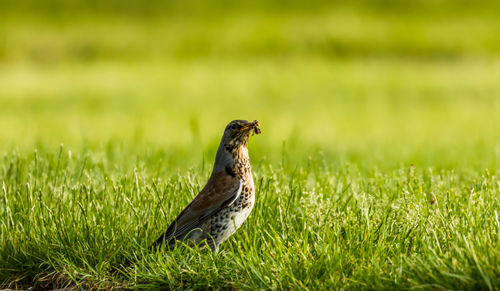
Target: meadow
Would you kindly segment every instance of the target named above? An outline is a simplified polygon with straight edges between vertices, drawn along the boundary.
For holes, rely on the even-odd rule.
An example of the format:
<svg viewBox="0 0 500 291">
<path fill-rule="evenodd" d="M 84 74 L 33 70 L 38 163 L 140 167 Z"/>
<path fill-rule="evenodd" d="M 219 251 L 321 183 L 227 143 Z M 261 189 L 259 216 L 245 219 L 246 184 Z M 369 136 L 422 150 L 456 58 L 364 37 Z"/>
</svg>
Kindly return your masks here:
<svg viewBox="0 0 500 291">
<path fill-rule="evenodd" d="M 482 1 L 471 8 L 465 1 L 415 2 L 407 7 L 396 1 L 355 1 L 350 4 L 319 2 L 307 8 L 292 0 L 287 8 L 262 1 L 209 5 L 194 0 L 187 9 L 171 1 L 137 7 L 127 0 L 119 7 L 96 2 L 94 9 L 83 1 L 38 3 L 30 0 L 26 6 L 4 3 L 0 20 L 0 288 L 45 290 L 58 288 L 89 289 L 347 289 L 500 290 L 500 170 L 500 30 L 494 2 Z M 205 249 L 181 247 L 171 251 L 151 252 L 148 247 L 206 183 L 224 126 L 233 119 L 259 120 L 263 134 L 251 138 L 249 148 L 256 187 L 256 205 L 248 221 L 214 254 Z M 119 267 L 127 258 L 137 261 L 129 267 Z"/>
</svg>

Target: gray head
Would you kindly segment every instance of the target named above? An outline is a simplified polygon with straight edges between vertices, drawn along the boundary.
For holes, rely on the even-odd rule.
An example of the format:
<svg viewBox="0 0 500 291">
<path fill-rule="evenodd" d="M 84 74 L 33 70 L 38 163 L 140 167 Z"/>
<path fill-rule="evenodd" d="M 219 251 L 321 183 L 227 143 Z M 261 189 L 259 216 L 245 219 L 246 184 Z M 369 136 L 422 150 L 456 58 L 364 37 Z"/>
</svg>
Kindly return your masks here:
<svg viewBox="0 0 500 291">
<path fill-rule="evenodd" d="M 231 152 L 232 150 L 241 146 L 247 146 L 249 137 L 251 133 L 260 134 L 259 124 L 257 120 L 250 122 L 246 120 L 232 120 L 226 127 L 221 142 L 227 151 Z"/>
<path fill-rule="evenodd" d="M 246 149 L 249 137 L 251 133 L 260 134 L 260 131 L 258 121 L 251 122 L 244 120 L 234 120 L 227 125 L 217 152 L 213 172 L 225 171 L 233 165 L 237 156 L 243 153 L 244 156 L 248 156 L 248 152 Z"/>
</svg>

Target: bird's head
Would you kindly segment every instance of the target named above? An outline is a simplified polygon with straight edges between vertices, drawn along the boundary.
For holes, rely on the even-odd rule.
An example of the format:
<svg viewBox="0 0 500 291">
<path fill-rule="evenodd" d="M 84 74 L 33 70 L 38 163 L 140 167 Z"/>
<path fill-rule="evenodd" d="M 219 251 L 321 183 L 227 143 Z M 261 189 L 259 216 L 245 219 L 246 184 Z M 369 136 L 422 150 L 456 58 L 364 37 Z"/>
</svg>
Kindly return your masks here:
<svg viewBox="0 0 500 291">
<path fill-rule="evenodd" d="M 251 133 L 260 134 L 259 124 L 257 120 L 250 122 L 246 120 L 233 120 L 226 126 L 222 140 L 224 145 L 226 149 L 230 152 L 235 148 L 237 148 L 243 145 L 247 146 L 249 137 Z"/>
</svg>

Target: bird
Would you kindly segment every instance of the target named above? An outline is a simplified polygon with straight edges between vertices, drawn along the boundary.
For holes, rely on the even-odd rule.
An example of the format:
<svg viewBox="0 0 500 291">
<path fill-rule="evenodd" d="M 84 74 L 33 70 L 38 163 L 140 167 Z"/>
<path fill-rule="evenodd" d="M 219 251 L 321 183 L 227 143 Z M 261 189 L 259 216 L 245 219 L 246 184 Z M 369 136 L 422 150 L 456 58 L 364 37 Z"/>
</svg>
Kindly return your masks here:
<svg viewBox="0 0 500 291">
<path fill-rule="evenodd" d="M 213 252 L 217 253 L 221 243 L 228 239 L 243 223 L 251 213 L 255 202 L 255 190 L 248 150 L 248 143 L 250 135 L 261 133 L 258 121 L 233 120 L 226 126 L 217 151 L 212 172 L 206 184 L 193 200 L 177 217 L 160 237 L 155 241 L 151 247 L 156 249 L 164 245 L 170 249 L 176 247 L 178 241 L 183 241 L 203 247 L 208 245 Z M 205 240 L 206 244 L 202 244 Z"/>
</svg>

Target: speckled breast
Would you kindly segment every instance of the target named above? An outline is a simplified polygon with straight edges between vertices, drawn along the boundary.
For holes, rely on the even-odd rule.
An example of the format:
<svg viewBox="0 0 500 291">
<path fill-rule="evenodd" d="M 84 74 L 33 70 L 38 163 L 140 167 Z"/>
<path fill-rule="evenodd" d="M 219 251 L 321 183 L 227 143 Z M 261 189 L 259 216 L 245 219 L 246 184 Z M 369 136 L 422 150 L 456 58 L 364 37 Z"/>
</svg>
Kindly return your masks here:
<svg viewBox="0 0 500 291">
<path fill-rule="evenodd" d="M 254 205 L 255 198 L 254 191 L 253 179 L 249 179 L 249 181 L 245 181 L 242 187 L 241 193 L 237 200 L 220 211 L 210 219 L 208 228 L 209 228 L 208 232 L 213 239 L 216 245 L 215 247 L 227 239 L 239 228 L 248 217 Z"/>
</svg>

